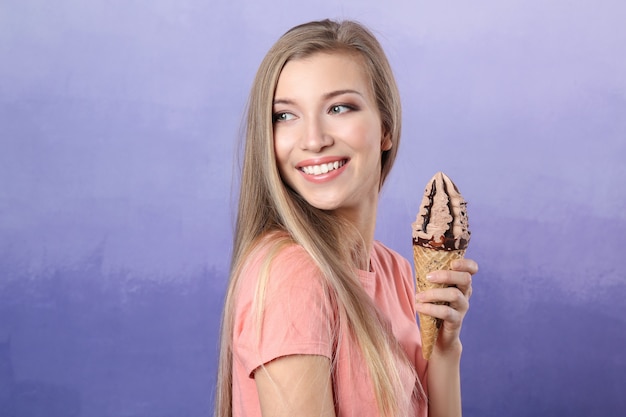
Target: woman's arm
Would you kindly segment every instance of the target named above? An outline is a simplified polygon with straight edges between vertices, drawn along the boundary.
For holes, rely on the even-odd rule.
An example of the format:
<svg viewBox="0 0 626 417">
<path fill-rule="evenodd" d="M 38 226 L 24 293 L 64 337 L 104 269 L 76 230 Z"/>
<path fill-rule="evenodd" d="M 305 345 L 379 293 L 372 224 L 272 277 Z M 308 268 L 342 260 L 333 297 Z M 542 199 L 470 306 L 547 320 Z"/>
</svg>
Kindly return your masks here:
<svg viewBox="0 0 626 417">
<path fill-rule="evenodd" d="M 291 417 L 296 416 L 309 417 L 335 417 L 333 394 L 331 378 L 331 367 L 330 360 L 324 356 L 312 355 L 292 355 L 278 358 L 257 369 L 255 373 L 255 379 L 263 417 Z"/>
<path fill-rule="evenodd" d="M 469 307 L 469 300 L 472 291 L 471 278 L 478 270 L 478 264 L 469 258 L 453 262 L 451 271 L 439 271 L 429 274 L 433 282 L 449 284 L 449 288 L 433 289 L 416 295 L 416 308 L 418 312 L 427 314 L 443 320 L 443 324 L 439 332 L 438 338 L 428 365 L 429 417 L 458 417 L 462 416 L 460 377 L 460 362 L 462 347 L 459 335 L 464 317 Z M 449 305 L 431 304 L 437 301 L 446 301 Z"/>
</svg>

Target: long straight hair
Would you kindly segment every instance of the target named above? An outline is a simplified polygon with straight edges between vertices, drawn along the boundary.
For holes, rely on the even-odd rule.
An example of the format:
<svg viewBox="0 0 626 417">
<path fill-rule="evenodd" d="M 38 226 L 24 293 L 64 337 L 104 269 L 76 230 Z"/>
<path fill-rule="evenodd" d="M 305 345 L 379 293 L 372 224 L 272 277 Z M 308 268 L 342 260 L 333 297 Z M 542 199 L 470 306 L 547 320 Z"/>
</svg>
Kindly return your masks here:
<svg viewBox="0 0 626 417">
<path fill-rule="evenodd" d="M 248 103 L 246 131 L 240 191 L 229 286 L 226 297 L 222 324 L 219 366 L 215 408 L 215 417 L 232 417 L 232 381 L 234 305 L 240 272 L 246 260 L 261 238 L 273 231 L 284 231 L 293 242 L 302 246 L 317 265 L 324 276 L 326 289 L 336 306 L 339 331 L 346 332 L 355 340 L 363 355 L 373 385 L 380 415 L 388 417 L 402 415 L 410 405 L 410 399 L 401 398 L 401 380 L 396 360 L 407 360 L 377 309 L 358 281 L 357 269 L 367 269 L 365 247 L 361 237 L 353 226 L 330 213 L 311 206 L 281 180 L 275 157 L 272 115 L 274 94 L 281 71 L 288 61 L 304 58 L 317 53 L 347 53 L 360 57 L 369 76 L 381 119 L 383 134 L 393 142 L 391 148 L 381 154 L 380 187 L 387 177 L 395 159 L 400 141 L 401 119 L 400 97 L 391 68 L 382 47 L 370 31 L 358 23 L 350 21 L 338 22 L 323 20 L 296 26 L 283 35 L 269 51 L 261 63 L 253 83 Z"/>
</svg>

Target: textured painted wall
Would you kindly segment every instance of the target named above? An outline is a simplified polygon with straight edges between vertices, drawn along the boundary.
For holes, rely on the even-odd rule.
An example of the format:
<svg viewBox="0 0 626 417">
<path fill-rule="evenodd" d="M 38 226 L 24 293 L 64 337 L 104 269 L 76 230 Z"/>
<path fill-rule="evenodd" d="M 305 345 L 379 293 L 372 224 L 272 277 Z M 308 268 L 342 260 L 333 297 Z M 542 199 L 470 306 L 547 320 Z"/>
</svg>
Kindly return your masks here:
<svg viewBox="0 0 626 417">
<path fill-rule="evenodd" d="M 274 40 L 294 24 L 322 17 L 355 18 L 374 28 L 387 50 L 401 87 L 405 114 L 401 154 L 383 194 L 377 237 L 409 257 L 410 233 L 422 186 L 436 170 L 445 170 L 468 198 L 473 238 L 470 255 L 482 264 L 464 331 L 463 384 L 466 416 L 589 415 L 617 416 L 626 413 L 626 302 L 626 274 L 623 269 L 626 204 L 626 5 L 619 0 L 430 2 L 418 1 L 324 1 L 295 6 L 289 2 L 170 0 L 135 1 L 5 0 L 0 3 L 0 416 L 160 417 L 210 415 L 215 377 L 218 326 L 228 263 L 236 185 L 236 146 L 247 93 L 257 64 Z"/>
</svg>

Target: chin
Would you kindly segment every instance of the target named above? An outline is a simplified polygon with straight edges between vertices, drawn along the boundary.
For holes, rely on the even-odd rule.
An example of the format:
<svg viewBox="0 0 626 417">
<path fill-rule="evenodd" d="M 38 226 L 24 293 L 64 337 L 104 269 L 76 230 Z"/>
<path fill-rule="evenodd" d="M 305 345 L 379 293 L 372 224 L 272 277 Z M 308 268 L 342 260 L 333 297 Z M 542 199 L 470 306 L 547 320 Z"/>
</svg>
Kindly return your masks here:
<svg viewBox="0 0 626 417">
<path fill-rule="evenodd" d="M 329 211 L 335 210 L 336 209 L 340 207 L 340 204 L 336 202 L 321 201 L 317 201 L 305 198 L 308 204 L 320 210 Z"/>
</svg>

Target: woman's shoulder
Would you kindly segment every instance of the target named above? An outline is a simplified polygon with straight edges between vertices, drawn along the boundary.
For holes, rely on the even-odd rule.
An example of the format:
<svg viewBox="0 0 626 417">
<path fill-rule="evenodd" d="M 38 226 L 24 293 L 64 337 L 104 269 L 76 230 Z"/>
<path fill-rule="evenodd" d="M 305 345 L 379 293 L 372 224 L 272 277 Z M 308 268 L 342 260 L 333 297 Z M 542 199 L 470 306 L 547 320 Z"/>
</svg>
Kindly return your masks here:
<svg viewBox="0 0 626 417">
<path fill-rule="evenodd" d="M 288 279 L 292 282 L 307 279 L 314 275 L 319 275 L 319 269 L 309 254 L 302 246 L 297 243 L 285 232 L 272 232 L 263 236 L 254 244 L 245 261 L 241 271 L 243 280 L 247 280 L 251 279 L 256 281 L 258 277 L 263 275 L 267 276 L 276 283 L 280 281 Z"/>
<path fill-rule="evenodd" d="M 263 260 L 264 262 L 285 264 L 283 263 L 303 262 L 307 263 L 312 261 L 311 257 L 301 245 L 297 243 L 286 232 L 277 231 L 264 234 L 252 247 L 249 255 L 247 261 Z"/>
</svg>

